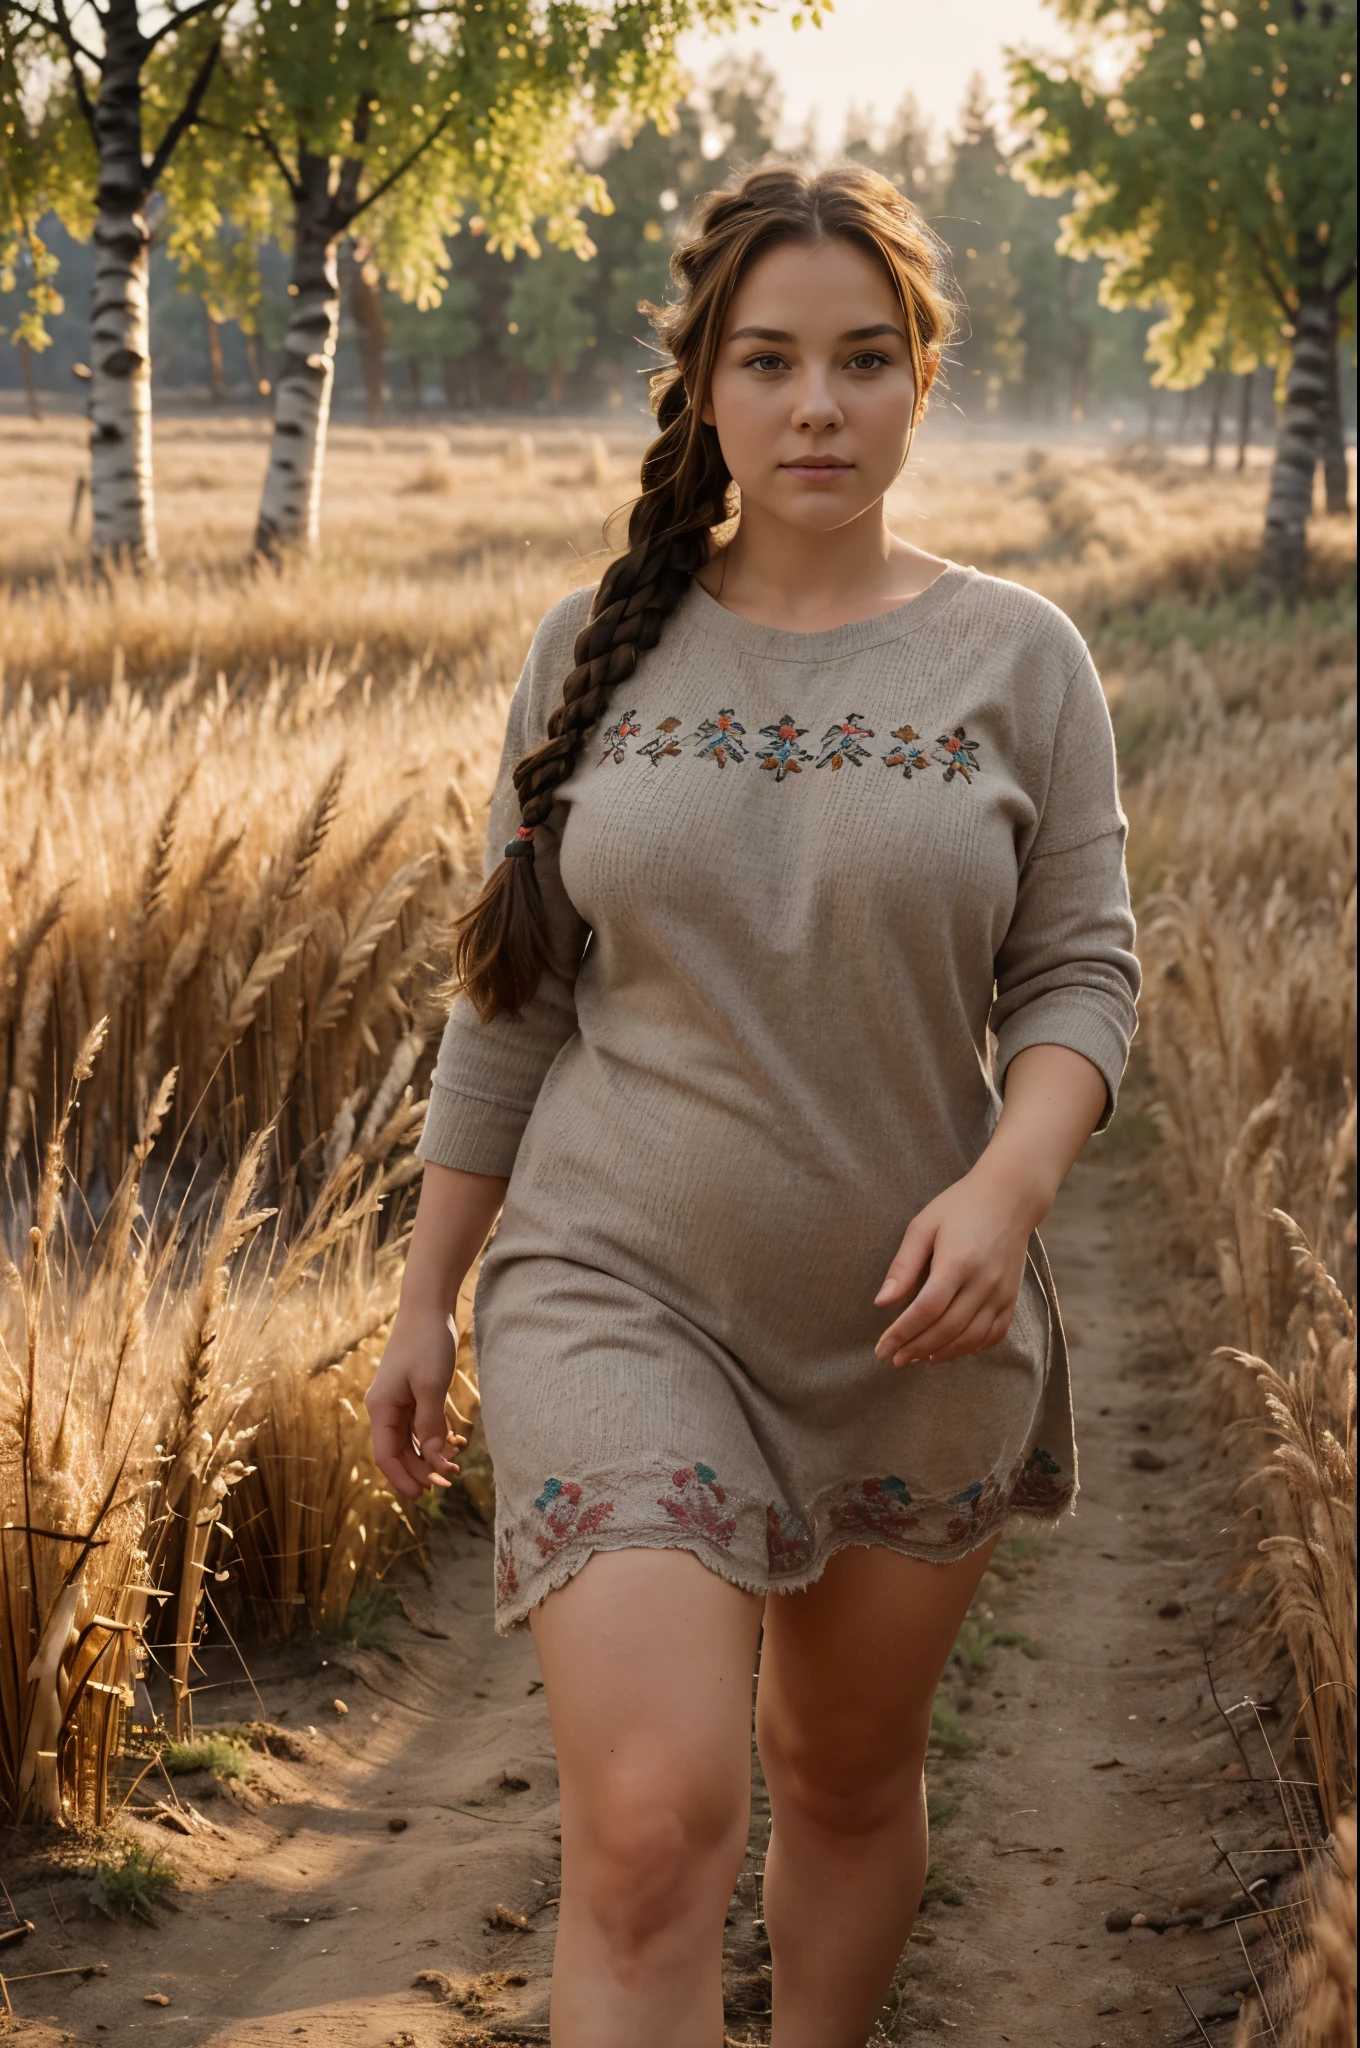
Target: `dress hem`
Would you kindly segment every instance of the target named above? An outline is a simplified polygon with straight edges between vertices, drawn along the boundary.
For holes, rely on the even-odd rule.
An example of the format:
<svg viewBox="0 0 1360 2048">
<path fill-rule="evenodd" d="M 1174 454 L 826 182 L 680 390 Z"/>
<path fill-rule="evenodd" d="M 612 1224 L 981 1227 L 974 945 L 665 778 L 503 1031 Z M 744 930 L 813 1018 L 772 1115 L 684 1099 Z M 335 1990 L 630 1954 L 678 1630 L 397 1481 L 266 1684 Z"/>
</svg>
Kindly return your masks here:
<svg viewBox="0 0 1360 2048">
<path fill-rule="evenodd" d="M 1041 1502 L 1008 1504 L 995 1519 L 950 1542 L 933 1543 L 879 1530 L 845 1529 L 832 1532 L 802 1570 L 782 1575 L 743 1569 L 721 1542 L 669 1527 L 618 1528 L 601 1531 L 566 1547 L 506 1598 L 502 1575 L 507 1551 L 503 1536 L 497 1543 L 497 1601 L 494 1629 L 503 1637 L 517 1632 L 550 1594 L 567 1586 L 595 1553 L 637 1549 L 686 1551 L 736 1589 L 761 1597 L 802 1591 L 819 1581 L 832 1557 L 850 1548 L 881 1548 L 926 1562 L 955 1563 L 995 1537 L 1004 1537 L 1016 1524 L 1055 1532 L 1067 1516 L 1074 1515 L 1079 1486 L 1075 1479 L 1066 1490 Z"/>
</svg>

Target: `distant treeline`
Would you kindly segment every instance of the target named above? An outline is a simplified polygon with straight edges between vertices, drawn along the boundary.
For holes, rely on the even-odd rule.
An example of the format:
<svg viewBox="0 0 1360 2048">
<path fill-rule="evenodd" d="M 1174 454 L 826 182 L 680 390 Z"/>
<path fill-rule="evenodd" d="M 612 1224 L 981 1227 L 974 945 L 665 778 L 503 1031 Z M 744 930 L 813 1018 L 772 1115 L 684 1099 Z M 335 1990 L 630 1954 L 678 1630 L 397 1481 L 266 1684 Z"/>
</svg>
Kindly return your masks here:
<svg viewBox="0 0 1360 2048">
<path fill-rule="evenodd" d="M 347 242 L 341 260 L 342 315 L 337 363 L 337 403 L 373 417 L 425 408 L 631 410 L 645 403 L 648 328 L 638 302 L 665 296 L 670 244 L 697 196 L 774 147 L 782 114 L 773 73 L 759 60 L 722 66 L 678 112 L 669 135 L 648 127 L 601 162 L 615 211 L 586 221 L 597 253 L 587 261 L 545 244 L 540 256 L 490 254 L 476 216 L 448 243 L 452 270 L 440 304 L 422 312 L 383 288 L 362 242 Z M 1032 193 L 1011 176 L 980 79 L 975 81 L 942 149 L 909 95 L 885 127 L 852 115 L 839 149 L 882 171 L 913 198 L 948 248 L 966 310 L 948 369 L 949 399 L 971 419 L 997 413 L 1038 422 L 1080 421 L 1090 411 L 1148 400 L 1150 372 L 1143 353 L 1154 312 L 1109 310 L 1098 303 L 1099 265 L 1059 255 L 1054 247 L 1066 201 Z M 211 316 L 208 303 L 177 268 L 158 235 L 150 269 L 156 384 L 238 402 L 268 392 L 287 320 L 289 256 L 272 242 L 259 251 L 262 290 L 254 332 Z M 68 390 L 87 349 L 91 250 L 48 222 L 43 235 L 58 256 L 64 311 L 49 320 L 53 346 L 26 366 L 37 390 Z M 16 349 L 0 350 L 0 384 L 20 386 L 25 368 Z M 1163 431 L 1173 431 L 1185 402 L 1167 397 Z M 1256 418 L 1264 428 L 1269 414 L 1263 382 Z M 9 302 L 0 298 L 0 326 L 13 327 Z"/>
</svg>

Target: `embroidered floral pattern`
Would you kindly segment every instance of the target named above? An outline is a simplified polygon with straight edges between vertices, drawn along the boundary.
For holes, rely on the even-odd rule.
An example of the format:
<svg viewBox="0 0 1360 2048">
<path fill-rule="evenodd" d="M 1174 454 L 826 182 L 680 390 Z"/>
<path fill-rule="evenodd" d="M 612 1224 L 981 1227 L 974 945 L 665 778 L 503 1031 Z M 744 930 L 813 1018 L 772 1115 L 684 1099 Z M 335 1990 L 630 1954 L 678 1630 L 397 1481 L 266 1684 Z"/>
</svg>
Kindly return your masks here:
<svg viewBox="0 0 1360 2048">
<path fill-rule="evenodd" d="M 766 1510 L 768 1563 L 771 1574 L 790 1574 L 805 1571 L 813 1557 L 813 1531 L 797 1513 L 782 1503 L 769 1503 Z"/>
<path fill-rule="evenodd" d="M 669 1490 L 658 1498 L 658 1503 L 675 1527 L 688 1534 L 702 1536 L 726 1548 L 730 1545 L 736 1532 L 735 1516 L 721 1514 L 727 1498 L 712 1468 L 697 1461 L 693 1466 L 679 1468 L 672 1475 Z"/>
<path fill-rule="evenodd" d="M 535 1533 L 536 1546 L 544 1559 L 554 1556 L 574 1542 L 595 1534 L 614 1513 L 614 1500 L 600 1500 L 588 1507 L 582 1507 L 583 1490 L 579 1483 L 554 1477 L 548 1479 L 534 1506 L 545 1519 L 545 1527 Z"/>
<path fill-rule="evenodd" d="M 1060 1463 L 1043 1448 L 1037 1447 L 1028 1454 L 1011 1496 L 1011 1508 L 1038 1510 L 1060 1507 L 1072 1489 Z"/>
<path fill-rule="evenodd" d="M 1001 1487 L 993 1474 L 984 1481 L 976 1481 L 949 1498 L 949 1504 L 956 1512 L 946 1525 L 943 1541 L 952 1545 L 974 1537 L 981 1538 L 994 1516 Z"/>
<path fill-rule="evenodd" d="M 654 737 L 638 749 L 639 754 L 655 766 L 664 758 L 680 758 L 681 746 L 674 736 L 682 720 L 670 715 L 658 724 Z"/>
<path fill-rule="evenodd" d="M 904 1481 L 895 1474 L 845 1483 L 835 1491 L 829 1506 L 829 1520 L 832 1530 L 842 1534 L 890 1535 L 920 1526 L 920 1514 L 912 1511 L 912 1496 Z"/>
<path fill-rule="evenodd" d="M 749 746 L 747 731 L 730 706 L 702 719 L 694 731 L 680 737 L 681 718 L 671 715 L 659 721 L 651 738 L 635 748 L 630 747 L 642 731 L 633 708 L 607 729 L 600 761 L 621 764 L 631 751 L 654 767 L 691 749 L 697 759 L 712 761 L 720 768 L 746 760 Z M 940 767 L 945 784 L 958 779 L 968 784 L 982 772 L 979 756 L 981 741 L 969 737 L 962 724 L 941 735 L 930 750 L 912 724 L 905 722 L 891 731 L 892 745 L 878 756 L 888 769 L 900 769 L 906 780 Z M 797 725 L 791 712 L 759 730 L 764 744 L 755 751 L 762 769 L 773 771 L 776 781 L 802 772 L 802 765 L 815 757 L 799 744 L 807 729 Z M 859 766 L 872 757 L 864 742 L 874 740 L 875 733 L 855 711 L 825 729 L 814 764 L 835 771 L 846 765 Z"/>
<path fill-rule="evenodd" d="M 629 741 L 641 731 L 641 726 L 636 723 L 636 710 L 634 709 L 621 716 L 613 726 L 609 727 L 605 735 L 604 751 L 600 757 L 600 765 L 611 758 L 616 763 L 622 763 L 626 755 Z"/>
<path fill-rule="evenodd" d="M 695 733 L 689 735 L 685 743 L 695 745 L 697 757 L 714 761 L 720 769 L 730 761 L 740 763 L 746 758 L 745 728 L 736 718 L 731 707 L 719 711 L 715 717 L 702 720 Z"/>
<path fill-rule="evenodd" d="M 497 1602 L 508 1603 L 515 1599 L 519 1591 L 519 1577 L 512 1549 L 507 1535 L 503 1531 L 497 1540 L 495 1554 L 495 1581 Z"/>
<path fill-rule="evenodd" d="M 926 773 L 933 764 L 919 735 L 908 722 L 893 730 L 891 736 L 898 744 L 880 757 L 888 768 L 901 768 L 905 779 L 910 780 L 914 773 Z"/>
<path fill-rule="evenodd" d="M 810 751 L 802 749 L 797 743 L 807 730 L 797 726 L 791 714 L 785 714 L 775 723 L 761 728 L 761 736 L 770 743 L 756 751 L 762 769 L 774 771 L 776 782 L 782 782 L 789 773 L 801 774 L 801 764 L 814 758 Z"/>
<path fill-rule="evenodd" d="M 870 757 L 862 742 L 875 736 L 873 730 L 863 723 L 860 714 L 852 712 L 843 720 L 828 728 L 822 739 L 822 751 L 815 764 L 818 769 L 828 766 L 835 772 L 847 763 L 858 767 Z"/>
<path fill-rule="evenodd" d="M 943 780 L 948 783 L 959 777 L 971 785 L 972 775 L 982 773 L 977 755 L 980 742 L 967 737 L 963 726 L 958 726 L 937 740 L 934 758 L 944 769 Z"/>
</svg>

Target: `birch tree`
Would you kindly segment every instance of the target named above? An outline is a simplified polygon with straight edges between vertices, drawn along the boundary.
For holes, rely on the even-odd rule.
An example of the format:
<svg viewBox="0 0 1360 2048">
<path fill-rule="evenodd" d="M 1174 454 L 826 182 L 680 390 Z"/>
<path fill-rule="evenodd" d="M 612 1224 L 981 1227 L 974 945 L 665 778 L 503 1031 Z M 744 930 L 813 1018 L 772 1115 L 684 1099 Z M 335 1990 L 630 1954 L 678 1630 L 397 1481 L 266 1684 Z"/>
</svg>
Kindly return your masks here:
<svg viewBox="0 0 1360 2048">
<path fill-rule="evenodd" d="M 361 234 L 386 284 L 409 304 L 437 305 L 449 270 L 448 239 L 474 217 L 493 250 L 540 252 L 536 222 L 548 243 L 584 256 L 592 252 L 582 215 L 610 206 L 604 180 L 582 164 L 576 144 L 582 128 L 666 123 L 684 88 L 676 44 L 692 28 L 724 26 L 771 10 L 752 0 L 357 0 L 251 0 L 248 18 L 229 40 L 203 144 L 243 137 L 288 215 L 292 249 L 291 312 L 276 383 L 274 432 L 256 532 L 256 550 L 266 556 L 318 546 L 321 485 L 339 317 L 337 252 L 344 237 Z"/>
<path fill-rule="evenodd" d="M 1261 555 L 1262 594 L 1292 604 L 1302 589 L 1314 475 L 1327 447 L 1338 337 L 1354 324 L 1356 205 L 1355 186 L 1356 8 L 1311 0 L 1241 0 L 1241 12 L 1190 0 L 1053 0 L 1058 14 L 1088 35 L 1064 64 L 1024 57 L 1011 62 L 1017 112 L 1032 130 L 1023 173 L 1040 190 L 1074 192 L 1060 248 L 1104 259 L 1102 298 L 1111 306 L 1161 304 L 1165 316 L 1149 333 L 1149 350 L 1165 383 L 1197 384 L 1215 364 L 1243 373 L 1263 360 L 1284 370 L 1284 399 Z M 1128 53 L 1123 76 L 1114 87 L 1097 82 L 1102 29 L 1118 36 Z"/>
<path fill-rule="evenodd" d="M 89 392 L 93 541 L 96 558 L 147 565 L 158 557 L 152 480 L 150 352 L 148 292 L 151 237 L 147 204 L 184 136 L 196 120 L 215 67 L 226 0 L 185 0 L 185 4 L 149 6 L 130 0 L 1 0 L 9 37 L 23 30 L 39 39 L 70 97 L 93 145 L 93 274 Z"/>
</svg>

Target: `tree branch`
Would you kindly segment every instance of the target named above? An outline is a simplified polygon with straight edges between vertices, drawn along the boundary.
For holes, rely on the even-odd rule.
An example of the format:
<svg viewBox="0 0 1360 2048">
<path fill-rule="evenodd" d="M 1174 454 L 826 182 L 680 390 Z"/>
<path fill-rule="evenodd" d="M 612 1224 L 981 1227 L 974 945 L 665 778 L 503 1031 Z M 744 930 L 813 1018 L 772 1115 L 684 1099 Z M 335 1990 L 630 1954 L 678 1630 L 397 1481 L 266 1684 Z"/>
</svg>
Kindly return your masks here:
<svg viewBox="0 0 1360 2048">
<path fill-rule="evenodd" d="M 1246 237 L 1260 259 L 1262 274 L 1269 289 L 1276 300 L 1286 320 L 1292 322 L 1296 309 L 1290 306 L 1285 288 L 1278 278 L 1272 261 L 1259 234 L 1246 229 Z"/>
<path fill-rule="evenodd" d="M 216 66 L 221 50 L 220 36 L 210 47 L 196 75 L 180 110 L 168 127 L 145 175 L 145 188 L 148 192 L 154 187 L 184 132 L 194 123 Z"/>
<path fill-rule="evenodd" d="M 398 166 L 369 193 L 366 198 L 353 207 L 348 216 L 347 226 L 375 203 L 402 177 L 406 174 L 448 125 L 452 117 L 446 113 L 403 162 Z"/>
<path fill-rule="evenodd" d="M 247 139 L 256 140 L 264 147 L 273 160 L 295 202 L 302 197 L 302 185 L 290 168 L 273 138 L 266 127 L 257 121 L 256 125 L 243 131 Z"/>
<path fill-rule="evenodd" d="M 92 132 L 94 128 L 94 109 L 84 77 L 77 60 L 79 56 L 86 54 L 74 32 L 63 0 L 54 0 L 54 17 L 58 36 L 67 54 L 78 104 Z M 98 61 L 90 57 L 91 62 L 99 69 Z"/>
<path fill-rule="evenodd" d="M 147 40 L 147 50 L 154 49 L 162 39 L 201 15 L 211 12 L 222 5 L 222 0 L 193 0 L 193 4 L 170 16 Z"/>
</svg>

